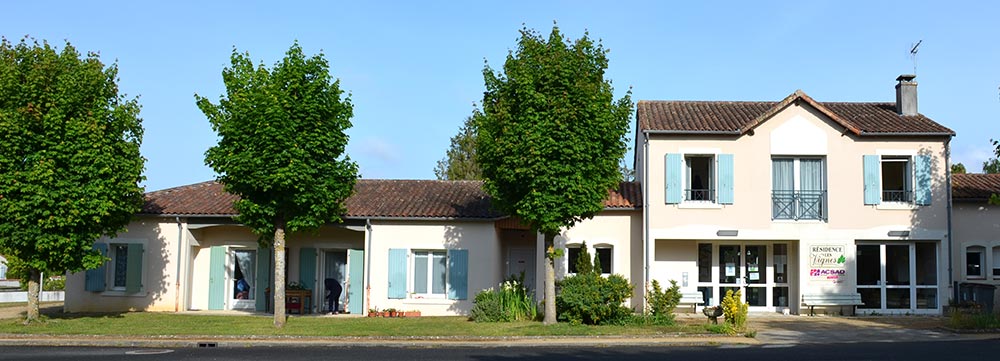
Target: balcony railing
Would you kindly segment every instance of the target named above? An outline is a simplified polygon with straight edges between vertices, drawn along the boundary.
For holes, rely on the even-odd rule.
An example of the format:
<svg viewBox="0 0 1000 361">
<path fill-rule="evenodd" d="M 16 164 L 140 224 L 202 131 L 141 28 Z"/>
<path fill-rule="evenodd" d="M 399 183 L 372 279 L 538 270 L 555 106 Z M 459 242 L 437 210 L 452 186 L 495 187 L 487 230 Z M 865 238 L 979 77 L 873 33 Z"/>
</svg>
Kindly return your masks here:
<svg viewBox="0 0 1000 361">
<path fill-rule="evenodd" d="M 684 192 L 686 201 L 714 201 L 715 192 L 711 189 L 685 189 Z"/>
<path fill-rule="evenodd" d="M 776 220 L 827 220 L 826 212 L 827 192 L 823 190 L 821 191 L 772 191 L 772 218 Z"/>
<path fill-rule="evenodd" d="M 882 190 L 882 202 L 889 202 L 912 203 L 913 201 L 913 191 L 907 190 Z"/>
</svg>

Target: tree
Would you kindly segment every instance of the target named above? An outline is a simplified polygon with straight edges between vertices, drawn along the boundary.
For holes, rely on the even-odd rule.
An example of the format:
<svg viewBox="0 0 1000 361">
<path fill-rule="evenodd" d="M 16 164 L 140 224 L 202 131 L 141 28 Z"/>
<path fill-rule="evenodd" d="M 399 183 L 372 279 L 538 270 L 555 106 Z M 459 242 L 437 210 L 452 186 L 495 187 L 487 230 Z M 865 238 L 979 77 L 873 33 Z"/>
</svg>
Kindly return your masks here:
<svg viewBox="0 0 1000 361">
<path fill-rule="evenodd" d="M 1000 161 L 997 160 L 1000 159 L 1000 141 L 991 139 L 991 141 L 994 147 L 994 153 L 996 157 L 989 162 L 984 163 L 984 173 L 993 174 L 1000 173 Z M 996 194 L 992 194 L 989 203 L 993 205 L 1000 205 L 1000 195 Z M 993 172 L 987 171 L 987 163 L 991 164 Z"/>
<path fill-rule="evenodd" d="M 478 180 L 482 179 L 482 173 L 478 164 L 475 159 L 476 139 L 478 132 L 477 119 L 482 116 L 481 112 L 474 110 L 473 115 L 467 117 L 463 125 L 457 134 L 451 138 L 450 148 L 448 149 L 444 158 L 438 162 L 434 172 L 438 180 Z"/>
<path fill-rule="evenodd" d="M 39 281 L 42 273 L 55 274 L 99 267 L 107 259 L 93 248 L 94 241 L 103 236 L 112 236 L 125 228 L 143 203 L 142 173 L 145 159 L 140 155 L 140 145 L 143 132 L 137 100 L 119 93 L 117 64 L 104 65 L 95 52 L 82 56 L 68 41 L 60 52 L 47 43 L 25 38 L 15 45 L 4 38 L 0 41 L 0 253 L 11 256 L 29 280 L 26 324 L 38 320 Z"/>
<path fill-rule="evenodd" d="M 983 162 L 982 171 L 986 174 L 996 174 L 1000 173 L 1000 161 L 996 157 L 987 161 Z"/>
<path fill-rule="evenodd" d="M 556 323 L 554 262 L 563 252 L 554 248 L 554 239 L 561 231 L 600 212 L 611 188 L 616 187 L 622 176 L 617 165 L 626 150 L 626 135 L 633 106 L 629 93 L 615 101 L 610 80 L 605 79 L 604 74 L 608 65 L 607 52 L 600 43 L 593 43 L 588 34 L 571 42 L 554 26 L 547 40 L 535 31 L 523 28 L 516 52 L 509 52 L 502 71 L 496 72 L 487 64 L 484 68 L 485 89 L 483 103 L 483 119 L 479 125 L 476 155 L 484 176 L 484 187 L 499 210 L 518 217 L 534 230 L 543 234 L 546 253 L 544 293 L 545 310 L 544 323 Z"/>
<path fill-rule="evenodd" d="M 274 325 L 279 328 L 285 323 L 285 234 L 315 229 L 327 223 L 341 221 L 341 216 L 345 211 L 344 200 L 351 195 L 357 176 L 358 167 L 345 153 L 353 109 L 349 96 L 342 98 L 343 92 L 328 71 L 329 66 L 322 53 L 307 58 L 296 41 L 288 50 L 284 59 L 269 69 L 262 64 L 254 66 L 248 53 L 239 54 L 234 48 L 231 58 L 231 66 L 223 70 L 222 75 L 227 91 L 216 104 L 196 94 L 197 104 L 219 136 L 219 143 L 206 152 L 206 164 L 213 168 L 227 191 L 241 197 L 234 205 L 239 214 L 235 219 L 249 227 L 260 237 L 261 245 L 273 245 L 274 273 Z"/>
<path fill-rule="evenodd" d="M 957 163 L 952 165 L 951 170 L 952 174 L 967 174 L 965 166 L 961 163 Z"/>
</svg>

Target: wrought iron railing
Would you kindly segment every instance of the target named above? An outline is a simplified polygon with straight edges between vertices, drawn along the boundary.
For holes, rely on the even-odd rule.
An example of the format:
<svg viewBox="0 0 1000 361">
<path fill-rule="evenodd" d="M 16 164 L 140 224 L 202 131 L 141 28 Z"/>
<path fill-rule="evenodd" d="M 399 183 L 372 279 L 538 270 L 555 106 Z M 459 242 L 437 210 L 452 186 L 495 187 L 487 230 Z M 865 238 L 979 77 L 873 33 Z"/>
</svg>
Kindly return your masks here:
<svg viewBox="0 0 1000 361">
<path fill-rule="evenodd" d="M 715 192 L 711 189 L 685 189 L 685 201 L 714 201 Z"/>
<path fill-rule="evenodd" d="M 772 218 L 783 220 L 826 220 L 827 216 L 826 211 L 827 193 L 824 189 L 823 191 L 772 191 Z"/>
<path fill-rule="evenodd" d="M 889 202 L 912 203 L 913 201 L 913 191 L 907 190 L 882 190 L 882 202 Z"/>
</svg>

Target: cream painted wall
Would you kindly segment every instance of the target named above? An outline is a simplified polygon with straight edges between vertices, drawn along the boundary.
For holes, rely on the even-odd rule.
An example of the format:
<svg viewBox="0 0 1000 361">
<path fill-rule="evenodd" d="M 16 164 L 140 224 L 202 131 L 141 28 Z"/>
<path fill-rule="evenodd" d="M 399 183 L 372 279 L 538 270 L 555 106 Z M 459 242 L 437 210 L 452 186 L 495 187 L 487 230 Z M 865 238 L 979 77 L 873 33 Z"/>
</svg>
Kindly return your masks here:
<svg viewBox="0 0 1000 361">
<path fill-rule="evenodd" d="M 474 296 L 482 290 L 497 286 L 503 277 L 503 257 L 497 232 L 492 222 L 434 221 L 372 221 L 370 258 L 372 266 L 370 270 L 370 308 L 408 310 L 420 310 L 423 315 L 466 315 L 472 309 Z M 414 250 L 465 249 L 469 251 L 468 296 L 467 300 L 431 299 L 391 299 L 387 298 L 388 284 L 388 251 L 393 248 L 400 248 Z"/>
<path fill-rule="evenodd" d="M 771 166 L 772 148 L 783 152 L 793 149 L 802 149 L 798 155 L 815 153 L 825 148 L 803 142 L 782 126 L 788 123 L 792 130 L 810 129 L 811 139 L 825 139 L 829 209 L 829 223 L 816 222 L 826 229 L 872 229 L 887 225 L 904 225 L 915 228 L 943 231 L 947 227 L 946 212 L 944 138 L 921 139 L 911 138 L 858 138 L 844 133 L 841 127 L 810 107 L 791 105 L 754 130 L 754 135 L 745 135 L 737 138 L 652 135 L 650 142 L 649 172 L 646 176 L 650 213 L 650 232 L 678 227 L 704 225 L 719 228 L 731 229 L 780 230 L 783 222 L 771 221 Z M 734 154 L 735 175 L 734 204 L 707 209 L 685 209 L 683 205 L 665 204 L 664 179 L 664 156 L 668 153 L 702 153 L 706 151 Z M 932 205 L 917 208 L 893 209 L 883 206 L 867 206 L 863 204 L 863 179 L 862 156 L 868 154 L 888 154 L 914 155 L 920 153 L 933 155 Z M 779 140 L 771 136 L 776 133 Z M 811 223 L 804 221 L 795 224 Z"/>
<path fill-rule="evenodd" d="M 78 272 L 67 275 L 64 307 L 67 312 L 107 312 L 131 310 L 160 311 L 174 311 L 176 290 L 176 261 L 178 228 L 176 223 L 163 218 L 139 217 L 131 223 L 126 231 L 111 239 L 105 237 L 97 241 L 101 243 L 140 243 L 144 245 L 142 284 L 142 291 L 136 294 L 125 294 L 121 292 L 93 292 L 85 291 L 85 272 Z"/>
<path fill-rule="evenodd" d="M 955 202 L 953 213 L 953 239 L 955 246 L 952 258 L 954 270 L 953 275 L 955 280 L 959 282 L 969 282 L 991 284 L 998 287 L 994 300 L 994 310 L 1000 309 L 1000 277 L 992 274 L 993 265 L 998 264 L 999 260 L 994 256 L 993 249 L 1000 247 L 1000 206 L 986 204 L 986 202 Z M 966 276 L 966 252 L 970 246 L 978 246 L 984 248 L 984 271 L 985 277 L 979 278 Z"/>
<path fill-rule="evenodd" d="M 635 289 L 629 307 L 642 304 L 636 300 L 642 300 L 644 283 L 641 265 L 642 261 L 641 211 L 633 210 L 624 210 L 620 211 L 604 211 L 593 218 L 586 220 L 563 232 L 562 236 L 556 237 L 556 246 L 564 248 L 568 245 L 579 245 L 585 241 L 593 257 L 595 247 L 609 246 L 613 247 L 612 255 L 613 259 L 611 272 L 626 277 L 633 285 Z M 556 260 L 556 271 L 557 279 L 565 277 L 568 267 L 568 257 L 562 257 Z M 544 274 L 543 263 L 539 263 L 538 274 Z"/>
</svg>

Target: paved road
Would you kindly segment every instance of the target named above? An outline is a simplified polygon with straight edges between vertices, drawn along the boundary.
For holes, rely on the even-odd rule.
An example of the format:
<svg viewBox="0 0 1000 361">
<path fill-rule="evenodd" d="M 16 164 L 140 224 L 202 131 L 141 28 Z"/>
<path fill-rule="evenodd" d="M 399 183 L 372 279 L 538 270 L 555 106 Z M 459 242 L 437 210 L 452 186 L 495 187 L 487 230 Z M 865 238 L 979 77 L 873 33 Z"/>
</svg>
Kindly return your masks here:
<svg viewBox="0 0 1000 361">
<path fill-rule="evenodd" d="M 708 347 L 622 347 L 524 348 L 520 347 L 482 348 L 461 347 L 457 348 L 355 347 L 293 347 L 241 348 L 193 348 L 169 350 L 155 349 L 28 347 L 0 347 L 0 360 L 72 360 L 77 361 L 100 360 L 233 360 L 265 359 L 270 360 L 395 360 L 410 361 L 433 360 L 481 360 L 485 361 L 528 360 L 664 360 L 737 359 L 743 361 L 759 360 L 763 361 L 807 359 L 816 361 L 839 360 L 967 360 L 974 361 L 995 360 L 1000 351 L 1000 339 L 973 341 L 885 343 L 858 343 L 847 346 L 830 344 L 728 345 Z"/>
</svg>

